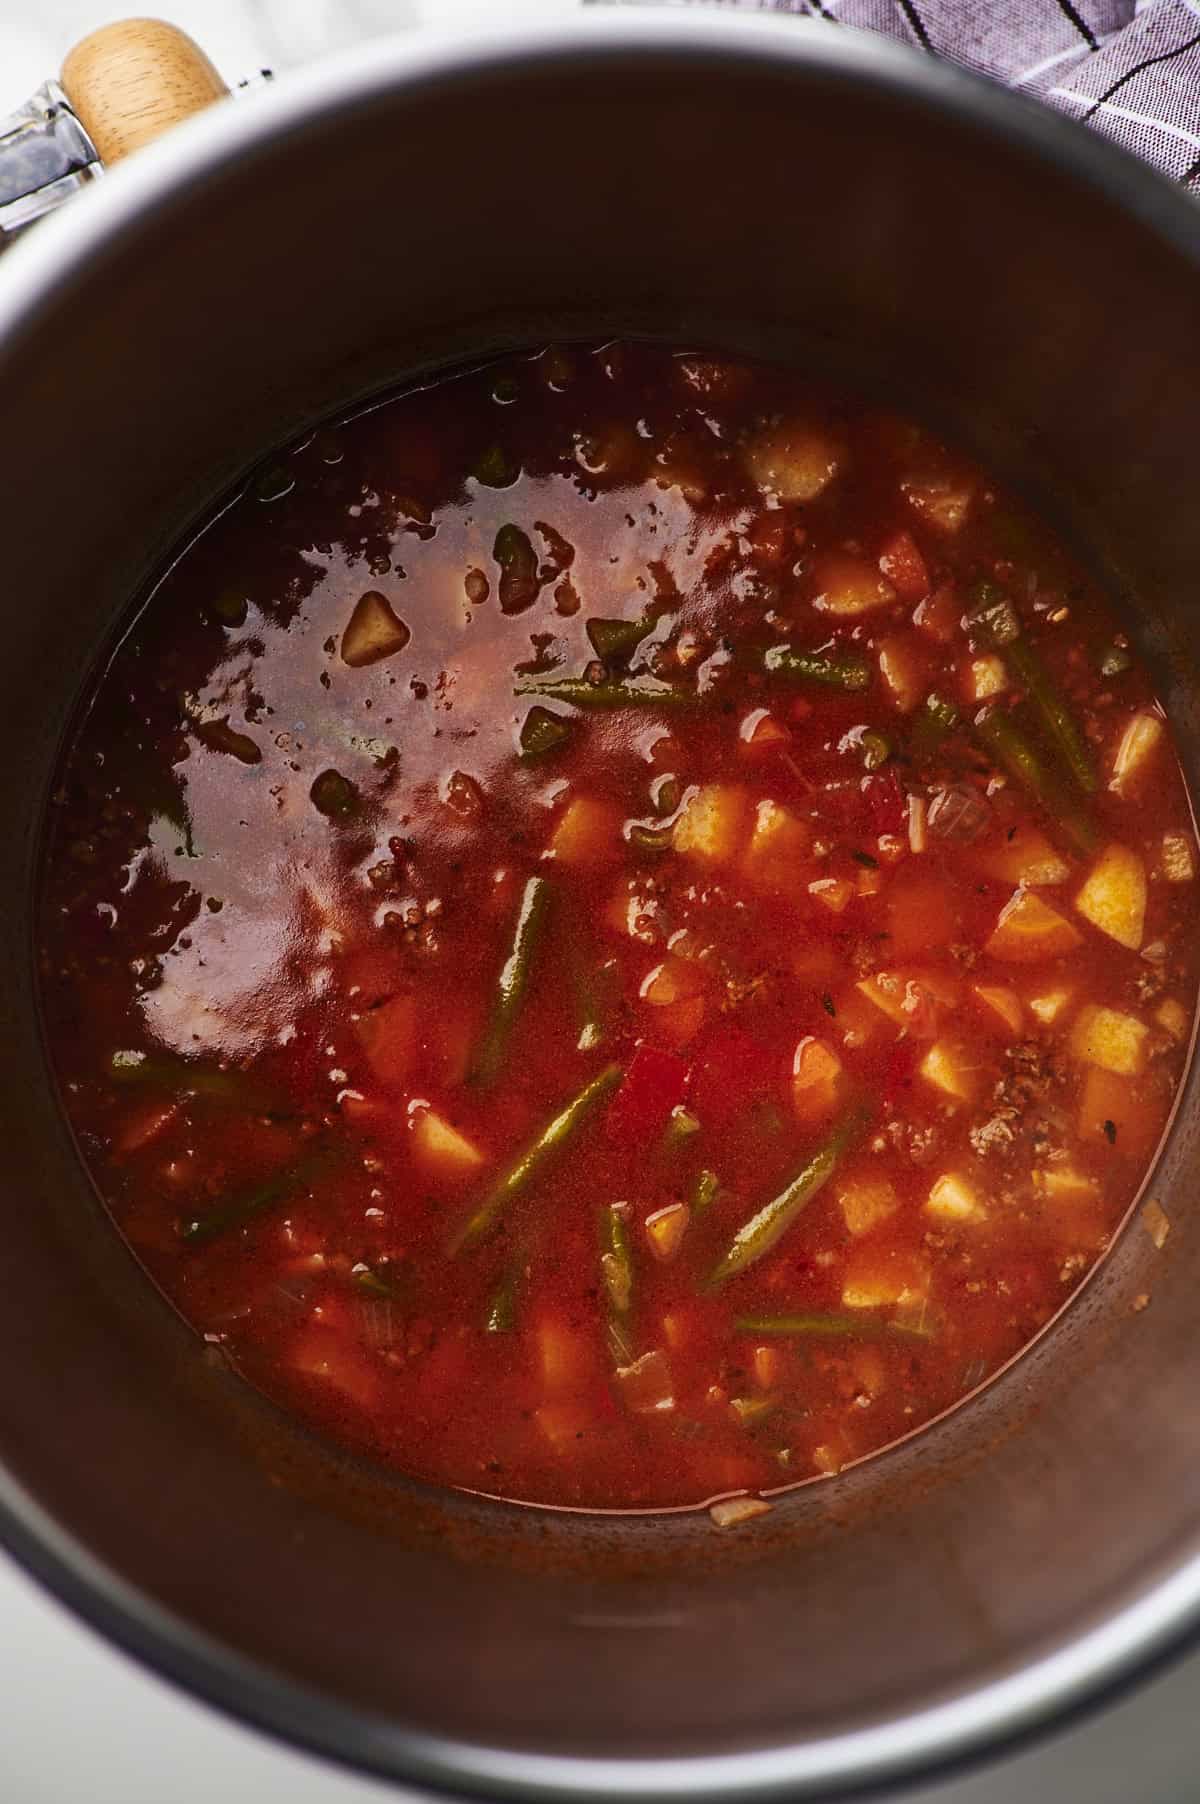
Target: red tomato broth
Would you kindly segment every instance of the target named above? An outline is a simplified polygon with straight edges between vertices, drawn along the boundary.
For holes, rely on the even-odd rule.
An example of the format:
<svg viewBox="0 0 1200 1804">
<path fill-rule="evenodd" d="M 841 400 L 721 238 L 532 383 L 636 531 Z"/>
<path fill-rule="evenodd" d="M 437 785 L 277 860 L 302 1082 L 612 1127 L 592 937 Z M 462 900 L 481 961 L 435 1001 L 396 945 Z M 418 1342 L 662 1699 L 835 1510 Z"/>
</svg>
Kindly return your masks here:
<svg viewBox="0 0 1200 1804">
<path fill-rule="evenodd" d="M 1037 1334 L 1103 1252 L 1139 1186 L 1183 1071 L 1195 999 L 1195 848 L 1188 797 L 1150 688 L 1096 588 L 1043 526 L 920 428 L 824 395 L 790 371 L 624 346 L 523 358 L 435 383 L 316 434 L 262 475 L 200 534 L 158 586 L 98 684 L 61 774 L 45 869 L 41 956 L 47 1030 L 69 1117 L 116 1224 L 179 1310 L 265 1392 L 335 1439 L 430 1480 L 545 1503 L 647 1509 L 805 1480 L 874 1452 L 951 1406 Z M 764 1250 L 714 1284 L 740 1234 L 853 1121 L 825 1179 Z M 1072 780 L 1065 740 L 1012 666 L 1026 647 L 1079 734 L 1097 786 Z M 594 1083 L 601 1088 L 528 1180 L 495 1201 L 497 1186 L 552 1120 Z M 608 711 L 514 689 L 588 674 L 644 692 Z M 778 645 L 833 660 L 849 689 L 767 668 Z M 990 707 L 1025 749 L 1024 778 L 987 737 Z M 994 644 L 976 616 L 1000 602 L 1022 645 Z M 597 660 L 596 621 L 648 624 Z M 519 755 L 532 708 L 545 710 L 533 759 Z"/>
</svg>

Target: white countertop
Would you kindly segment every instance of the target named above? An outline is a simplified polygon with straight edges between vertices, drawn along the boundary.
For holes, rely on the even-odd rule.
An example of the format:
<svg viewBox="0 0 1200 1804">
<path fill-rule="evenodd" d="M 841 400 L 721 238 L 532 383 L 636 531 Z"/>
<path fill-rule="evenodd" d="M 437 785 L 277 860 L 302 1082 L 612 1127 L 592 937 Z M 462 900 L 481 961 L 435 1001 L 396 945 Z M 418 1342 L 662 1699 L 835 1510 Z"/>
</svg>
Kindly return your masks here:
<svg viewBox="0 0 1200 1804">
<path fill-rule="evenodd" d="M 234 1725 L 139 1668 L 78 1623 L 0 1554 L 0 1804 L 284 1804 L 379 1804 L 395 1791 L 339 1772 Z M 1175 1666 L 1116 1706 L 1017 1756 L 966 1778 L 901 1794 L 903 1804 L 1193 1804 L 1200 1793 L 1200 1660 L 1198 1656 Z M 464 25 L 495 11 L 482 0 L 171 0 L 153 9 L 194 33 L 230 81 L 268 65 L 279 70 L 371 35 L 427 25 Z M 0 116 L 56 71 L 69 44 L 94 26 L 138 8 L 113 8 L 88 0 L 0 0 Z M 525 14 L 564 13 L 576 0 L 519 0 Z"/>
</svg>

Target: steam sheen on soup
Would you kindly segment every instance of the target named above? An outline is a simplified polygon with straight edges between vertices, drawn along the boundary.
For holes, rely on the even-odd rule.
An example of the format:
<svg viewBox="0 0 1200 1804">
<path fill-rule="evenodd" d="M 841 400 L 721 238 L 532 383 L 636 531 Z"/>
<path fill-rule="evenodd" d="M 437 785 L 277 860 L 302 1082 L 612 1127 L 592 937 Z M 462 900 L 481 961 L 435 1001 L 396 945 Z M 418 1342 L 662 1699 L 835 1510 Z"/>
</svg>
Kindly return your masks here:
<svg viewBox="0 0 1200 1804">
<path fill-rule="evenodd" d="M 1196 839 L 1166 720 L 1106 601 L 1045 525 L 929 431 L 770 366 L 620 344 L 542 352 L 434 382 L 321 431 L 262 470 L 191 543 L 156 588 L 93 689 L 54 798 L 40 923 L 45 1017 L 68 1116 L 113 1220 L 169 1299 L 252 1383 L 317 1430 L 421 1479 L 544 1503 L 623 1508 L 699 1504 L 831 1474 L 919 1427 L 976 1388 L 1046 1325 L 1108 1245 L 1143 1180 L 1184 1068 L 1196 996 Z M 733 1522 L 761 1506 L 734 1500 L 715 1519 Z"/>
</svg>

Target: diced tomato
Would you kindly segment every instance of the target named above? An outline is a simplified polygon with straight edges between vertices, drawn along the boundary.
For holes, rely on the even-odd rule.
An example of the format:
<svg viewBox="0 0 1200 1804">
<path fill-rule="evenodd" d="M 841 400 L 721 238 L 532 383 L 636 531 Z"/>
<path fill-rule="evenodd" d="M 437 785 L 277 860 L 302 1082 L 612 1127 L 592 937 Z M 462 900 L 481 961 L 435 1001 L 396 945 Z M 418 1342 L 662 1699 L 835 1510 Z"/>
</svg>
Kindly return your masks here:
<svg viewBox="0 0 1200 1804">
<path fill-rule="evenodd" d="M 772 1054 L 735 1022 L 723 1019 L 704 1039 L 693 1078 L 693 1100 L 697 1113 L 705 1126 L 726 1124 L 742 1113 L 769 1089 L 777 1086 L 782 1074 L 779 1064 Z"/>
<path fill-rule="evenodd" d="M 910 532 L 902 528 L 892 535 L 881 548 L 878 561 L 880 570 L 892 585 L 903 602 L 913 604 L 920 602 L 929 594 L 930 583 L 927 566 Z"/>
<path fill-rule="evenodd" d="M 687 1093 L 689 1070 L 688 1063 L 675 1054 L 641 1040 L 637 1046 L 625 1077 L 609 1109 L 607 1127 L 612 1138 L 641 1143 L 648 1141 L 665 1125 L 672 1109 L 682 1103 Z"/>
<path fill-rule="evenodd" d="M 892 768 L 885 772 L 872 774 L 863 782 L 863 792 L 866 797 L 870 820 L 870 830 L 875 836 L 899 834 L 906 824 L 907 800 L 896 769 Z"/>
</svg>

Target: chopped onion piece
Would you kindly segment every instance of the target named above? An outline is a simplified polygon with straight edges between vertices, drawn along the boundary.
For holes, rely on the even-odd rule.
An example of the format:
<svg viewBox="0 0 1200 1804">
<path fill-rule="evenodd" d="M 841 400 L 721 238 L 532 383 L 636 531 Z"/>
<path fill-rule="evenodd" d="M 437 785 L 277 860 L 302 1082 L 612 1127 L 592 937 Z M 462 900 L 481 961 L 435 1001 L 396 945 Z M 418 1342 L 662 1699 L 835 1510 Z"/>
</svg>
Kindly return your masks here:
<svg viewBox="0 0 1200 1804">
<path fill-rule="evenodd" d="M 927 847 L 927 805 L 924 798 L 910 794 L 908 801 L 908 832 L 910 848 L 914 854 L 923 853 Z"/>
<path fill-rule="evenodd" d="M 743 1495 L 721 1500 L 709 1506 L 710 1517 L 716 1527 L 723 1529 L 736 1526 L 770 1512 L 773 1506 L 762 1498 Z"/>
<path fill-rule="evenodd" d="M 1170 1233 L 1171 1225 L 1168 1216 L 1156 1199 L 1151 1198 L 1142 1207 L 1141 1214 L 1143 1223 L 1156 1249 L 1162 1250 Z"/>
</svg>

